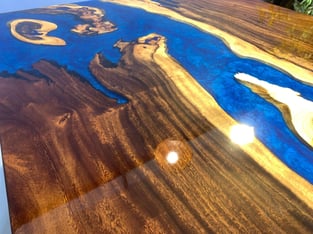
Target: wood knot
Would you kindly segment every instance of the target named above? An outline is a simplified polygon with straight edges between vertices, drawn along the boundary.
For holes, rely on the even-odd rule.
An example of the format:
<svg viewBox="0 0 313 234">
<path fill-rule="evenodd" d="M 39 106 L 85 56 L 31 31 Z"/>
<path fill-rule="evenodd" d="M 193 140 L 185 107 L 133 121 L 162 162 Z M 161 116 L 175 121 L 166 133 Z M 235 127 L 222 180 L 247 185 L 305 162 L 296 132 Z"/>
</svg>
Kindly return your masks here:
<svg viewBox="0 0 313 234">
<path fill-rule="evenodd" d="M 64 125 L 68 119 L 70 119 L 72 115 L 72 113 L 68 113 L 70 112 L 66 113 L 63 115 L 61 117 L 58 122 L 59 125 Z"/>
</svg>

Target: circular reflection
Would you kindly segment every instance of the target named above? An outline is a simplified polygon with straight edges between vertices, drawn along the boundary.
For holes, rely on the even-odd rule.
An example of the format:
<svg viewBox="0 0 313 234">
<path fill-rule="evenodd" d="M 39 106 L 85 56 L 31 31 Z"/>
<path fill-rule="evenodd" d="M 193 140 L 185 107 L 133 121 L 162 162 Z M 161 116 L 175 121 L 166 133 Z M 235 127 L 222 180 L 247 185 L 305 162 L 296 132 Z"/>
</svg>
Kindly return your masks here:
<svg viewBox="0 0 313 234">
<path fill-rule="evenodd" d="M 186 167 L 189 163 L 191 161 L 192 155 L 192 151 L 190 147 L 187 143 L 183 141 L 170 139 L 166 139 L 166 140 L 160 143 L 157 147 L 155 151 L 155 158 L 156 160 L 162 168 L 170 170 L 175 169 L 182 169 Z"/>
<path fill-rule="evenodd" d="M 253 142 L 255 138 L 254 129 L 253 127 L 243 124 L 239 124 L 232 126 L 232 127 L 230 131 L 230 138 L 232 141 L 233 142 L 237 144 L 242 145 L 248 144 Z"/>
<path fill-rule="evenodd" d="M 168 162 L 168 163 L 173 164 L 177 163 L 177 162 L 179 158 L 179 156 L 177 152 L 175 151 L 171 151 L 167 154 L 166 159 Z"/>
</svg>

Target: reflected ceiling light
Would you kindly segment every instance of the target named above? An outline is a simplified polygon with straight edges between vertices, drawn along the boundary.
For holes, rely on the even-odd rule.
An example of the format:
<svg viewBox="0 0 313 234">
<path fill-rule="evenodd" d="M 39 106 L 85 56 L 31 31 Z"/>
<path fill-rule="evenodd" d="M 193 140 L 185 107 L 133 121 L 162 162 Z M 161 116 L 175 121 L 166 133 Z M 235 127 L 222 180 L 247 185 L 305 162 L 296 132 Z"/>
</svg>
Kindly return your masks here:
<svg viewBox="0 0 313 234">
<path fill-rule="evenodd" d="M 253 142 L 255 137 L 254 130 L 254 128 L 250 126 L 243 124 L 239 124 L 232 126 L 232 127 L 230 131 L 230 138 L 232 141 L 233 142 L 239 145 L 243 145 L 248 144 Z"/>
<path fill-rule="evenodd" d="M 178 153 L 175 151 L 171 151 L 167 154 L 166 159 L 169 164 L 173 164 L 177 163 L 177 162 L 179 158 Z"/>
<path fill-rule="evenodd" d="M 155 159 L 160 167 L 165 170 L 171 172 L 177 173 L 181 170 L 185 168 L 191 161 L 192 157 L 192 153 L 193 153 L 191 148 L 187 142 L 183 140 L 179 140 L 170 138 L 168 138 L 159 143 L 154 151 Z"/>
</svg>

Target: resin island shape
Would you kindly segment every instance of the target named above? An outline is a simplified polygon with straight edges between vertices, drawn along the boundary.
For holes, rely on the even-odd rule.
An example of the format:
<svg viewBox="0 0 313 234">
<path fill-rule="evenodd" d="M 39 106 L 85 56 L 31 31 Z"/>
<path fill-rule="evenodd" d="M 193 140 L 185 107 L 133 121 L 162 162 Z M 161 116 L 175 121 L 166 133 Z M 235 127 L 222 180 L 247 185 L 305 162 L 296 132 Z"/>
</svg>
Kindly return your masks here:
<svg viewBox="0 0 313 234">
<path fill-rule="evenodd" d="M 66 4 L 62 5 L 58 5 L 45 8 L 41 8 L 33 10 L 29 10 L 29 12 L 40 14 L 70 14 L 78 16 L 81 19 L 85 21 L 85 24 L 79 24 L 74 27 L 71 31 L 82 35 L 90 35 L 101 34 L 111 32 L 116 30 L 117 28 L 114 24 L 109 21 L 105 20 L 105 12 L 102 10 L 97 8 L 85 6 L 81 6 L 73 4 Z M 24 42 L 41 45 L 66 45 L 66 42 L 61 38 L 47 35 L 49 32 L 57 29 L 58 26 L 54 23 L 42 20 L 30 19 L 15 19 L 9 23 L 10 29 L 13 36 L 18 39 Z"/>
<path fill-rule="evenodd" d="M 84 21 L 84 24 L 79 24 L 74 27 L 71 31 L 82 35 L 93 35 L 106 33 L 111 32 L 117 30 L 117 27 L 111 22 L 106 19 L 104 10 L 93 7 L 87 6 L 82 6 L 74 4 L 64 4 L 60 5 L 51 6 L 46 8 L 41 8 L 27 11 L 31 13 L 44 14 L 70 14 L 78 17 Z"/>
<path fill-rule="evenodd" d="M 308 145 L 313 148 L 313 102 L 306 99 L 300 96 L 301 94 L 291 89 L 278 86 L 262 80 L 260 80 L 255 77 L 242 73 L 235 74 L 235 78 L 251 89 L 251 90 L 275 105 L 282 113 L 286 122 L 291 130 L 304 141 Z"/>
<path fill-rule="evenodd" d="M 48 21 L 32 19 L 17 19 L 10 22 L 9 23 L 11 32 L 14 37 L 24 42 L 41 45 L 66 45 L 66 42 L 62 39 L 57 37 L 51 36 L 48 35 L 49 32 L 54 30 L 57 29 L 57 25 Z"/>
<path fill-rule="evenodd" d="M 146 232 L 157 230 L 161 232 L 217 232 L 223 230 L 249 232 L 282 232 L 290 230 L 305 232 L 312 229 L 312 209 L 255 161 L 239 147 L 231 143 L 228 137 L 216 126 L 235 123 L 218 105 L 213 98 L 191 77 L 189 73 L 167 54 L 165 38 L 156 34 L 151 34 L 130 42 L 120 41 L 116 43 L 122 54 L 120 61 L 113 67 L 102 54 L 96 54 L 89 65 L 92 73 L 106 87 L 127 97 L 128 103 L 120 105 L 93 88 L 76 74 L 52 62 L 43 60 L 33 65 L 34 71 L 30 72 L 21 71 L 0 79 L 0 124 L 3 158 L 6 168 L 7 191 L 13 232 L 62 233 L 71 233 L 75 230 L 83 230 L 90 233 L 121 233 L 140 228 Z M 178 146 L 184 162 L 168 167 L 162 157 Z M 267 152 L 259 143 L 254 143 L 255 154 Z"/>
</svg>

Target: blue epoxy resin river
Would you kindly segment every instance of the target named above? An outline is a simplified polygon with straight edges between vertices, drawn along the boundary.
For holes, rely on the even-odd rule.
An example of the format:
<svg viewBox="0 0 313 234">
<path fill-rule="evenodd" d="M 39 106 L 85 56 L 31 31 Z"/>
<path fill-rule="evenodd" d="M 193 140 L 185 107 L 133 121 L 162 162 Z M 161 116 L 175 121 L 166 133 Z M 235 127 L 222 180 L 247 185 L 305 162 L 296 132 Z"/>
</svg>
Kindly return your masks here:
<svg viewBox="0 0 313 234">
<path fill-rule="evenodd" d="M 201 31 L 189 25 L 174 21 L 162 16 L 146 12 L 142 10 L 109 3 L 104 3 L 96 1 L 79 3 L 81 5 L 97 7 L 105 10 L 107 19 L 116 24 L 119 30 L 105 34 L 93 36 L 82 36 L 69 32 L 73 26 L 81 22 L 77 17 L 68 14 L 52 15 L 21 12 L 2 14 L 0 20 L 1 33 L 0 38 L 0 72 L 14 73 L 19 69 L 30 70 L 33 63 L 41 59 L 52 60 L 85 78 L 97 89 L 122 103 L 126 101 L 121 97 L 109 91 L 100 85 L 89 72 L 88 65 L 96 53 L 100 52 L 113 62 L 117 62 L 121 56 L 118 49 L 112 46 L 119 40 L 130 41 L 135 40 L 139 37 L 155 32 L 166 37 L 169 54 L 175 58 L 216 100 L 223 109 L 236 120 L 254 127 L 257 137 L 275 154 L 287 165 L 310 182 L 313 183 L 313 150 L 302 143 L 288 128 L 283 119 L 281 112 L 274 106 L 252 92 L 246 87 L 235 80 L 233 76 L 238 72 L 244 72 L 274 84 L 290 88 L 300 93 L 306 99 L 313 100 L 313 88 L 295 80 L 291 77 L 263 63 L 254 60 L 241 58 L 237 56 L 219 39 L 207 33 Z M 52 22 L 58 25 L 58 29 L 49 34 L 59 37 L 67 42 L 67 46 L 39 46 L 22 42 L 14 38 L 10 33 L 7 22 L 19 18 L 27 18 L 44 20 Z"/>
</svg>

